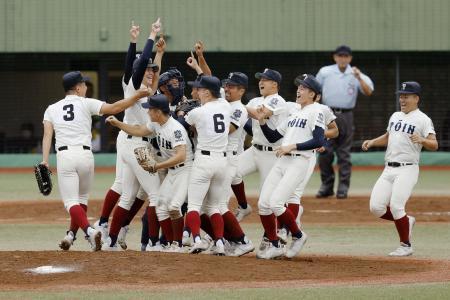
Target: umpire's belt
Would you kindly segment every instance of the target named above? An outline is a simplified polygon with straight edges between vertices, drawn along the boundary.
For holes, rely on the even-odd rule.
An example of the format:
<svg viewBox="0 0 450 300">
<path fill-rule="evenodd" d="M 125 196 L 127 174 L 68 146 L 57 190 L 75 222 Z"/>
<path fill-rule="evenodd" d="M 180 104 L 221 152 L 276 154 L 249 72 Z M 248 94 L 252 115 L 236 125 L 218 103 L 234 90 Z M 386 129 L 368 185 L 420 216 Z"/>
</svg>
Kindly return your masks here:
<svg viewBox="0 0 450 300">
<path fill-rule="evenodd" d="M 62 146 L 58 148 L 57 151 L 61 151 L 68 150 L 69 148 L 69 146 Z M 90 150 L 91 148 L 91 147 L 83 145 L 82 148 L 85 150 Z"/>
<path fill-rule="evenodd" d="M 330 107 L 333 112 L 337 114 L 348 112 L 352 111 L 354 109 L 348 109 L 340 108 Z"/>
<path fill-rule="evenodd" d="M 269 146 L 265 146 L 257 144 L 253 144 L 253 146 L 257 149 L 261 151 L 274 151 L 274 148 Z"/>
<path fill-rule="evenodd" d="M 211 155 L 211 151 L 202 150 L 199 152 L 203 155 L 207 155 L 209 156 Z M 224 153 L 223 151 L 223 156 L 225 157 L 227 156 L 225 151 Z M 219 153 L 221 152 L 216 152 Z"/>
<path fill-rule="evenodd" d="M 387 166 L 392 167 L 398 167 L 403 166 L 414 165 L 414 163 L 407 163 L 391 162 L 387 162 Z"/>
<path fill-rule="evenodd" d="M 168 168 L 171 169 L 173 169 L 171 170 L 176 169 L 182 167 L 186 164 L 182 163 L 181 164 L 174 166 Z"/>
<path fill-rule="evenodd" d="M 127 139 L 137 138 L 141 138 L 142 140 L 143 141 L 147 142 L 150 140 L 146 137 L 136 137 L 131 135 L 127 135 Z"/>
</svg>

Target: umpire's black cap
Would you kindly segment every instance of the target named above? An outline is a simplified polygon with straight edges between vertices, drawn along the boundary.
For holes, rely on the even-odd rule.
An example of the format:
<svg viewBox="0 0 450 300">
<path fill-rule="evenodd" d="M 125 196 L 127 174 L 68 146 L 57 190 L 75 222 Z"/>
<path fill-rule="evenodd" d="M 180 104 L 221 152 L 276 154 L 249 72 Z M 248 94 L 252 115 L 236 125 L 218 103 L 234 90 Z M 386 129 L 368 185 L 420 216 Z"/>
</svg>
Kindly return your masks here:
<svg viewBox="0 0 450 300">
<path fill-rule="evenodd" d="M 346 45 L 340 45 L 335 49 L 334 54 L 339 55 L 352 55 L 352 51 L 350 47 Z"/>
<path fill-rule="evenodd" d="M 278 71 L 266 68 L 261 74 L 261 72 L 257 72 L 255 75 L 255 78 L 258 79 L 264 78 L 270 80 L 277 82 L 279 84 L 280 84 L 282 80 L 282 76 L 281 75 Z"/>
<path fill-rule="evenodd" d="M 222 85 L 224 86 L 228 84 L 228 85 L 243 86 L 244 88 L 248 88 L 248 77 L 244 73 L 238 72 L 231 72 L 233 73 L 229 73 L 229 75 L 227 79 L 223 79 L 222 81 Z"/>
<path fill-rule="evenodd" d="M 221 81 L 216 77 L 214 76 L 203 76 L 198 80 L 193 81 L 195 82 L 188 82 L 188 86 L 189 85 L 196 88 L 204 88 L 210 90 L 214 96 L 219 98 L 220 96 Z"/>
<path fill-rule="evenodd" d="M 143 108 L 150 109 L 154 108 L 155 109 L 159 109 L 165 113 L 170 113 L 169 103 L 167 97 L 163 94 L 159 94 L 152 96 L 148 97 L 148 98 L 147 102 L 141 104 Z"/>
<path fill-rule="evenodd" d="M 322 86 L 321 85 L 313 75 L 309 74 L 304 74 L 297 76 L 294 81 L 294 84 L 297 86 L 301 85 L 306 87 L 310 89 L 316 93 L 317 94 L 321 94 L 322 90 Z"/>
<path fill-rule="evenodd" d="M 66 92 L 70 90 L 76 85 L 83 82 L 89 81 L 89 77 L 83 76 L 81 72 L 79 71 L 71 71 L 73 72 L 69 72 L 63 75 L 63 85 L 64 89 Z"/>
<path fill-rule="evenodd" d="M 415 94 L 420 95 L 421 91 L 421 87 L 420 84 L 414 81 L 409 81 L 401 83 L 400 88 L 401 89 L 397 91 L 397 94 Z"/>
</svg>

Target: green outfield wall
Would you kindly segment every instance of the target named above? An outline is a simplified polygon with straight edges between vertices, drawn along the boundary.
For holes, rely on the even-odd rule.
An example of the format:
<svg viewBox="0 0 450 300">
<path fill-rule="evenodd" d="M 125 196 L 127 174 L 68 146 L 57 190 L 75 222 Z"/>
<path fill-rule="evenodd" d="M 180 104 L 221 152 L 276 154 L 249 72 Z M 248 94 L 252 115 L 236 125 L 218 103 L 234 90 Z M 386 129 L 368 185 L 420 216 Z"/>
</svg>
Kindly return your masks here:
<svg viewBox="0 0 450 300">
<path fill-rule="evenodd" d="M 32 166 L 41 161 L 43 155 L 37 154 L 0 154 L 0 168 L 24 168 Z M 384 164 L 384 152 L 370 152 L 366 153 L 352 153 L 352 162 L 354 166 L 378 166 Z M 429 152 L 423 152 L 421 158 L 421 165 L 434 166 L 450 166 L 450 152 L 437 152 L 433 153 Z M 112 153 L 106 154 L 94 154 L 96 167 L 111 167 L 115 166 L 116 158 L 116 154 Z M 56 164 L 56 158 L 54 153 L 50 157 L 50 164 L 55 167 Z"/>
</svg>

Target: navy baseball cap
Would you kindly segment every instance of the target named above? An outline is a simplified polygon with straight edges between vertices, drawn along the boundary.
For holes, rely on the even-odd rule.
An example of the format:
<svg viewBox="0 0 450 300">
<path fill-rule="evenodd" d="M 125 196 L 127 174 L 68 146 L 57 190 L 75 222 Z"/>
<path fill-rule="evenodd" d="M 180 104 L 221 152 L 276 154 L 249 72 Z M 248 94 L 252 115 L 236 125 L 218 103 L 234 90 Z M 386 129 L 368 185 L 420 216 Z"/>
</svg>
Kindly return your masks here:
<svg viewBox="0 0 450 300">
<path fill-rule="evenodd" d="M 216 77 L 214 76 L 203 76 L 198 80 L 193 81 L 195 82 L 188 82 L 188 86 L 189 85 L 196 88 L 204 88 L 209 90 L 213 93 L 215 97 L 220 96 L 221 81 Z"/>
<path fill-rule="evenodd" d="M 150 58 L 147 65 L 147 68 L 153 68 L 151 69 L 155 72 L 158 72 L 159 70 L 159 66 L 156 64 L 152 62 L 154 61 Z M 141 56 L 140 55 L 136 55 L 136 58 L 133 63 L 133 67 L 132 68 L 133 72 L 135 72 L 138 66 L 142 60 Z"/>
<path fill-rule="evenodd" d="M 340 45 L 335 49 L 334 54 L 339 55 L 352 55 L 352 51 L 350 47 L 346 45 Z"/>
<path fill-rule="evenodd" d="M 167 97 L 163 94 L 159 94 L 152 96 L 148 97 L 147 102 L 141 104 L 143 108 L 150 109 L 154 108 L 155 109 L 159 109 L 165 113 L 169 113 L 170 112 L 169 103 Z"/>
<path fill-rule="evenodd" d="M 318 94 L 321 94 L 322 90 L 322 89 L 321 85 L 313 75 L 309 74 L 304 74 L 297 76 L 294 81 L 294 84 L 297 86 L 301 85 L 306 87 Z"/>
<path fill-rule="evenodd" d="M 229 85 L 244 86 L 242 87 L 247 88 L 248 86 L 248 77 L 244 73 L 238 72 L 231 72 L 233 73 L 229 73 L 229 75 L 227 79 L 222 80 L 222 84 L 223 86 L 228 84 Z"/>
<path fill-rule="evenodd" d="M 397 91 L 397 94 L 415 94 L 420 95 L 421 91 L 421 87 L 420 84 L 414 81 L 409 81 L 401 83 L 400 88 L 401 89 Z"/>
<path fill-rule="evenodd" d="M 280 84 L 282 80 L 282 76 L 281 75 L 278 71 L 266 68 L 261 74 L 261 72 L 257 72 L 255 75 L 255 78 L 258 79 L 264 78 L 267 79 L 272 80 Z"/>
<path fill-rule="evenodd" d="M 83 76 L 81 72 L 79 71 L 71 71 L 73 72 L 69 72 L 63 75 L 63 85 L 64 89 L 66 92 L 73 88 L 76 84 L 84 82 L 89 81 L 89 77 Z"/>
</svg>

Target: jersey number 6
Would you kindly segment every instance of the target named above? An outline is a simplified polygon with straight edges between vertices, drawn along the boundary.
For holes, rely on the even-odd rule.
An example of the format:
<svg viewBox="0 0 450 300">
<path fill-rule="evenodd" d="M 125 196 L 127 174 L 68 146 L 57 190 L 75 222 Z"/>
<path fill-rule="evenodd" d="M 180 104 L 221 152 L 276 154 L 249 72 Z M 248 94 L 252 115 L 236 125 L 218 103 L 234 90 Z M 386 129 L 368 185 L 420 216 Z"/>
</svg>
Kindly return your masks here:
<svg viewBox="0 0 450 300">
<path fill-rule="evenodd" d="M 223 114 L 215 114 L 213 115 L 214 125 L 214 129 L 216 133 L 223 133 L 225 130 L 225 123 L 223 122 L 224 118 Z"/>
<path fill-rule="evenodd" d="M 63 110 L 67 112 L 67 114 L 63 116 L 63 119 L 66 121 L 70 121 L 74 120 L 74 108 L 73 104 L 70 104 L 63 106 Z"/>
</svg>

